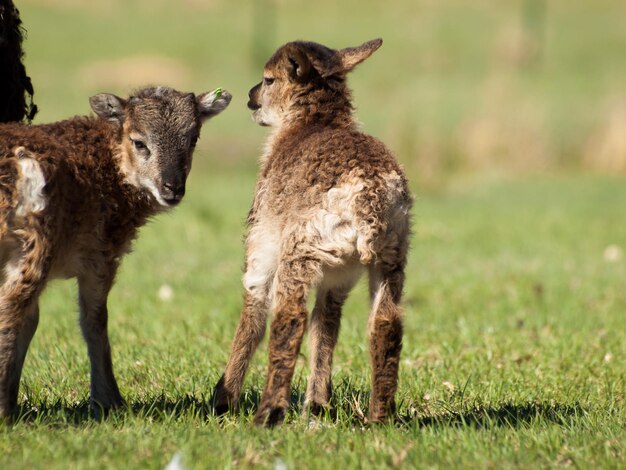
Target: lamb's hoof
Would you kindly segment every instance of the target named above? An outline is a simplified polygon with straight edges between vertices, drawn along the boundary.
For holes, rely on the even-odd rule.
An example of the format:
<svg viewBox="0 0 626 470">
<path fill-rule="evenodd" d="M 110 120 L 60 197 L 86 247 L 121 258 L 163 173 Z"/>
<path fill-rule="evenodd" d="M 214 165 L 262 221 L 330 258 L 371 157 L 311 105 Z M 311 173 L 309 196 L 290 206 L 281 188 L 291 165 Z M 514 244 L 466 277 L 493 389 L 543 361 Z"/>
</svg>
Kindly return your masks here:
<svg viewBox="0 0 626 470">
<path fill-rule="evenodd" d="M 375 402 L 370 404 L 370 411 L 368 417 L 367 422 L 371 424 L 379 424 L 392 423 L 397 419 L 396 408 L 395 400 L 392 400 L 385 404 L 384 402 Z"/>
<path fill-rule="evenodd" d="M 325 416 L 329 416 L 334 419 L 336 416 L 336 411 L 334 407 L 327 403 L 323 404 L 312 401 L 313 402 L 305 402 L 302 412 L 302 415 L 306 417 L 309 416 L 315 418 L 321 418 Z"/>
<path fill-rule="evenodd" d="M 218 404 L 214 405 L 213 410 L 215 416 L 223 416 L 227 414 L 230 410 L 230 406 L 226 403 L 227 404 Z"/>
<path fill-rule="evenodd" d="M 254 424 L 257 426 L 261 426 L 269 428 L 275 427 L 283 422 L 285 417 L 286 411 L 284 408 L 278 407 L 265 406 L 259 408 L 254 418 Z"/>
<path fill-rule="evenodd" d="M 94 399 L 90 399 L 90 413 L 94 420 L 98 421 L 102 421 L 106 419 L 113 411 L 126 407 L 126 403 L 121 396 L 113 400 L 106 402 L 101 401 Z"/>
<path fill-rule="evenodd" d="M 376 414 L 372 414 L 368 415 L 366 423 L 370 425 L 376 425 L 393 424 L 397 423 L 398 419 L 397 415 L 394 413 L 378 413 Z"/>
<path fill-rule="evenodd" d="M 230 399 L 229 395 L 226 390 L 224 386 L 224 376 L 222 376 L 216 385 L 214 389 L 212 397 L 210 398 L 210 402 L 213 407 L 213 411 L 216 416 L 221 416 L 229 412 L 233 407 L 234 401 Z"/>
</svg>

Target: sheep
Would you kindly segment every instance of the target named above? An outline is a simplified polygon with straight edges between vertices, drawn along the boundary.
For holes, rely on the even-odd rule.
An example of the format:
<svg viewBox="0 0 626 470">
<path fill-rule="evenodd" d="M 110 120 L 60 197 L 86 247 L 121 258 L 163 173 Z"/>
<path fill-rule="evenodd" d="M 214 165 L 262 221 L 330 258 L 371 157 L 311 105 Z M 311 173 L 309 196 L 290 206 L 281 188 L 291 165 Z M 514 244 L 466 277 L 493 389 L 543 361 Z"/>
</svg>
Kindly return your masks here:
<svg viewBox="0 0 626 470">
<path fill-rule="evenodd" d="M 23 56 L 22 44 L 23 38 L 23 30 L 19 12 L 11 0 L 0 0 L 0 68 L 1 72 L 0 77 L 0 122 L 22 121 L 25 117 L 30 123 L 37 112 L 37 106 L 33 104 L 32 98 L 34 93 L 31 81 L 22 62 Z M 25 96 L 29 97 L 28 103 Z"/>
<path fill-rule="evenodd" d="M 148 87 L 138 91 L 127 99 L 104 93 L 89 98 L 95 117 L 77 116 L 65 121 L 33 126 L 16 123 L 0 125 L 0 418 L 10 417 L 16 409 L 20 376 L 28 347 L 37 327 L 39 316 L 38 299 L 49 280 L 57 278 L 77 278 L 79 294 L 80 326 L 87 345 L 91 368 L 90 402 L 96 414 L 124 404 L 114 376 L 107 330 L 107 298 L 122 258 L 129 250 L 138 230 L 150 217 L 174 207 L 182 200 L 202 122 L 220 113 L 230 103 L 231 95 L 219 89 L 197 96 L 165 87 Z"/>
<path fill-rule="evenodd" d="M 368 270 L 371 307 L 368 326 L 372 372 L 372 385 L 369 422 L 384 421 L 395 413 L 395 396 L 403 331 L 400 306 L 410 231 L 409 213 L 412 201 L 404 171 L 391 153 L 380 141 L 359 131 L 354 118 L 350 92 L 345 75 L 380 47 L 382 40 L 377 39 L 353 48 L 334 50 L 317 43 L 300 41 L 290 42 L 278 49 L 265 65 L 263 81 L 250 89 L 248 105 L 257 124 L 273 127 L 265 147 L 253 202 L 247 221 L 244 304 L 226 369 L 214 390 L 212 399 L 217 415 L 236 407 L 249 361 L 265 333 L 268 310 L 273 312 L 269 345 L 269 363 L 266 383 L 254 420 L 257 425 L 273 426 L 282 422 L 290 401 L 290 385 L 307 321 L 307 295 L 316 288 L 316 302 L 310 318 L 310 373 L 305 398 L 305 411 L 317 415 L 330 405 L 332 356 L 339 330 L 342 304 L 364 270 Z"/>
</svg>

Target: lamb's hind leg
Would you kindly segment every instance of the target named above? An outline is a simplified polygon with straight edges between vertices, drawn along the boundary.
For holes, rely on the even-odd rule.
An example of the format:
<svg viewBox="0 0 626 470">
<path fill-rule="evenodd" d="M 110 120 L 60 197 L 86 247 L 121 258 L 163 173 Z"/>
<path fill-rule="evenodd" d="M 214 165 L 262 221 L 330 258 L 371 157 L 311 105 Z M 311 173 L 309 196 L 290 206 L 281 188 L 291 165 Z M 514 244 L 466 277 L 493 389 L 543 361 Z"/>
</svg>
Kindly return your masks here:
<svg viewBox="0 0 626 470">
<path fill-rule="evenodd" d="M 4 280 L 0 288 L 0 418 L 7 418 L 12 414 L 16 407 L 22 368 L 28 347 L 36 329 L 38 320 L 37 299 L 43 289 L 47 272 L 48 259 L 45 248 L 36 231 L 23 236 L 4 267 L 5 273 Z"/>
<path fill-rule="evenodd" d="M 282 422 L 290 402 L 290 388 L 296 362 L 306 327 L 307 313 L 306 301 L 309 288 L 317 282 L 321 276 L 321 268 L 319 262 L 308 257 L 292 259 L 279 266 L 274 283 L 274 317 L 271 325 L 269 351 L 268 377 L 254 421 L 258 425 L 273 426 Z M 289 256 L 283 256 L 282 259 L 289 259 Z"/>
<path fill-rule="evenodd" d="M 23 367 L 28 348 L 35 333 L 39 322 L 39 310 L 37 302 L 32 302 L 28 309 L 26 310 L 22 326 L 17 337 L 17 351 L 15 367 L 10 379 L 9 392 L 10 402 L 16 404 L 19 390 L 19 386 Z"/>
<path fill-rule="evenodd" d="M 397 263 L 375 265 L 370 268 L 370 293 L 372 300 L 372 309 L 370 316 L 368 328 L 370 340 L 370 352 L 372 367 L 372 387 L 369 415 L 370 422 L 381 422 L 395 412 L 395 394 L 397 389 L 398 373 L 403 332 L 401 310 L 399 305 L 404 281 L 404 260 Z"/>
<path fill-rule="evenodd" d="M 258 298 L 246 292 L 244 300 L 244 307 L 233 340 L 230 357 L 224 373 L 215 387 L 211 400 L 216 414 L 223 414 L 236 405 L 240 395 L 245 375 L 252 357 L 265 333 L 267 317 L 267 301 L 263 298 Z"/>
<path fill-rule="evenodd" d="M 107 325 L 108 321 L 107 299 L 115 273 L 115 265 L 107 269 L 93 271 L 78 277 L 80 317 L 80 326 L 87 345 L 91 369 L 90 373 L 91 383 L 90 394 L 92 408 L 96 417 L 100 417 L 100 411 L 117 407 L 123 404 L 123 399 L 120 393 L 113 371 Z"/>
<path fill-rule="evenodd" d="M 345 288 L 328 290 L 320 289 L 317 294 L 316 302 L 311 317 L 309 330 L 310 350 L 310 367 L 311 371 L 307 386 L 304 413 L 309 411 L 316 416 L 327 406 L 332 394 L 332 382 L 331 377 L 333 352 L 336 345 L 339 332 L 342 307 L 352 286 Z"/>
</svg>

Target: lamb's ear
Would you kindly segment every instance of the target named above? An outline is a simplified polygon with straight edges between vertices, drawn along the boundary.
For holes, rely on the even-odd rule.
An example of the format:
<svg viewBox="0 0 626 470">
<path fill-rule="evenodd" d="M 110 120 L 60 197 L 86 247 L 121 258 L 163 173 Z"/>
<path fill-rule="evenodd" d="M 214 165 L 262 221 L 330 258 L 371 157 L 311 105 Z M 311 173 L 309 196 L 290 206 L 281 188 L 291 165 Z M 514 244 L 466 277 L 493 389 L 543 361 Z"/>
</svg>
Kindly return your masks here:
<svg viewBox="0 0 626 470">
<path fill-rule="evenodd" d="M 101 93 L 89 98 L 91 109 L 101 118 L 110 121 L 121 123 L 124 119 L 124 109 L 126 102 L 125 100 L 115 95 L 106 93 Z"/>
<path fill-rule="evenodd" d="M 340 56 L 344 72 L 349 72 L 357 65 L 362 62 L 374 53 L 383 43 L 382 39 L 378 38 L 367 42 L 359 46 L 355 47 L 342 49 L 338 51 L 339 56 Z"/>
<path fill-rule="evenodd" d="M 311 73 L 312 65 L 309 59 L 303 50 L 297 46 L 292 46 L 287 52 L 287 70 L 290 78 L 295 81 L 302 82 L 306 81 Z"/>
<path fill-rule="evenodd" d="M 204 93 L 197 96 L 196 100 L 201 120 L 204 121 L 215 116 L 224 110 L 229 104 L 232 98 L 232 96 L 227 91 L 220 88 L 218 88 L 213 91 Z"/>
</svg>

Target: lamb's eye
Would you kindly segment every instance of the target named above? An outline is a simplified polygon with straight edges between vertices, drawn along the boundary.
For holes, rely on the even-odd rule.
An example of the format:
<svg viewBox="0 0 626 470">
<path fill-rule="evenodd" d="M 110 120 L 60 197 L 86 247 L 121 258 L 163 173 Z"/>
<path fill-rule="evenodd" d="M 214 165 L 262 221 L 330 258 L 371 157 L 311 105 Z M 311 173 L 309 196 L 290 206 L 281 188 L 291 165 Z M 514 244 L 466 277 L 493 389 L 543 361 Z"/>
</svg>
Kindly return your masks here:
<svg viewBox="0 0 626 470">
<path fill-rule="evenodd" d="M 146 150 L 147 148 L 146 144 L 143 141 L 135 139 L 131 139 L 131 141 L 136 150 L 141 151 Z"/>
<path fill-rule="evenodd" d="M 271 77 L 264 77 L 264 84 L 268 86 L 274 83 L 275 79 Z"/>
</svg>

